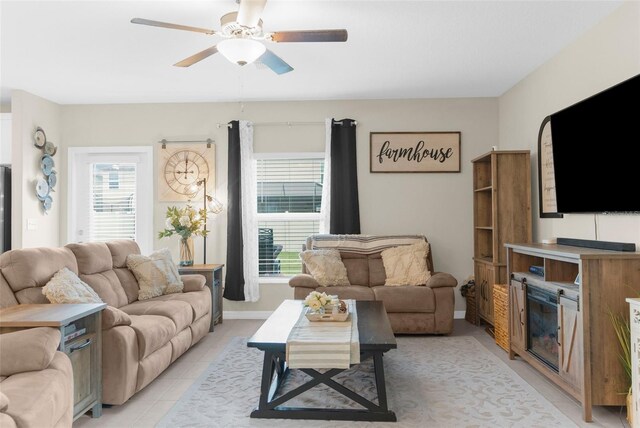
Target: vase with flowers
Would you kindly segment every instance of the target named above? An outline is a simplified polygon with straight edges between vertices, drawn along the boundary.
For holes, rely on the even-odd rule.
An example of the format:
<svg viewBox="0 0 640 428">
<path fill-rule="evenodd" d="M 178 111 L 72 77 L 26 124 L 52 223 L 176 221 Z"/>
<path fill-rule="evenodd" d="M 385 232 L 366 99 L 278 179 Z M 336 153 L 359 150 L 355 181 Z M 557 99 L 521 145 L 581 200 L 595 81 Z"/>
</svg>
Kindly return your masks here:
<svg viewBox="0 0 640 428">
<path fill-rule="evenodd" d="M 323 292 L 312 291 L 304 300 L 304 306 L 309 308 L 313 313 L 324 313 L 327 308 L 335 304 L 334 300 L 334 296 L 330 296 Z"/>
<path fill-rule="evenodd" d="M 194 262 L 194 255 L 193 236 L 206 236 L 208 231 L 204 229 L 204 224 L 206 213 L 205 209 L 197 210 L 187 204 L 184 208 L 180 208 L 173 206 L 167 208 L 166 217 L 165 229 L 159 233 L 159 238 L 169 237 L 175 234 L 180 235 L 180 266 L 192 266 Z"/>
</svg>

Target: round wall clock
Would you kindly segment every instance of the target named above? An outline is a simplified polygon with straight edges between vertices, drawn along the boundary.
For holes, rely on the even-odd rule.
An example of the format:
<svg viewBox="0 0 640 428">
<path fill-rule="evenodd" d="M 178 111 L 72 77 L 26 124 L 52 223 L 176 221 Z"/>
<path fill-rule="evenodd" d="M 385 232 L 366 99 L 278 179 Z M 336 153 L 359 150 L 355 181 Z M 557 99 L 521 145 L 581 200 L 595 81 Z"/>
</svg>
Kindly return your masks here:
<svg viewBox="0 0 640 428">
<path fill-rule="evenodd" d="M 164 168 L 164 178 L 168 186 L 177 193 L 183 195 L 191 195 L 197 192 L 195 186 L 198 180 L 209 177 L 209 166 L 207 161 L 199 152 L 188 150 L 181 150 L 176 152 L 165 161 Z"/>
</svg>

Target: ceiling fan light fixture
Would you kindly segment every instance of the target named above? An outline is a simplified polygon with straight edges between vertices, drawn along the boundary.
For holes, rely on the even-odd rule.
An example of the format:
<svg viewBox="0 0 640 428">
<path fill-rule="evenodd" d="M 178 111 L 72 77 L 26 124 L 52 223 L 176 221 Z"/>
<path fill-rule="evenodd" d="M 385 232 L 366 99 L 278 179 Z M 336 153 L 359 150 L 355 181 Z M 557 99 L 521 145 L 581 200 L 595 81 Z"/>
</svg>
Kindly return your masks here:
<svg viewBox="0 0 640 428">
<path fill-rule="evenodd" d="M 241 66 L 252 63 L 262 55 L 266 51 L 266 47 L 258 41 L 252 39 L 242 38 L 231 38 L 221 41 L 217 46 L 217 50 L 226 58 L 231 62 Z"/>
</svg>

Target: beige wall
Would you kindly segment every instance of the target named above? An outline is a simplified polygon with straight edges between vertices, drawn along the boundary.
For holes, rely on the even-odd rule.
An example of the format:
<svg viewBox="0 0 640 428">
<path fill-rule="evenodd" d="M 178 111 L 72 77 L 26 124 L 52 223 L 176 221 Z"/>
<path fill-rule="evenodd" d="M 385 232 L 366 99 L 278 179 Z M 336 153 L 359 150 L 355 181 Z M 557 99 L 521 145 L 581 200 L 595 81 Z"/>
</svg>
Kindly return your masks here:
<svg viewBox="0 0 640 428">
<path fill-rule="evenodd" d="M 64 149 L 75 146 L 150 145 L 162 139 L 197 139 L 210 137 L 216 140 L 217 196 L 225 203 L 227 182 L 227 129 L 224 125 L 218 130 L 216 123 L 225 124 L 232 119 L 244 119 L 256 122 L 322 122 L 318 125 L 284 126 L 256 125 L 254 138 L 255 152 L 275 152 L 324 151 L 324 129 L 323 123 L 326 117 L 357 119 L 358 168 L 362 233 L 421 233 L 427 235 L 432 243 L 436 269 L 453 273 L 460 282 L 472 272 L 472 204 L 470 160 L 497 144 L 497 99 L 457 99 L 452 100 L 408 100 L 386 101 L 279 102 L 177 104 L 76 106 L 63 106 Z M 462 131 L 462 172 L 457 174 L 369 174 L 369 135 L 370 131 Z M 263 284 L 259 303 L 225 302 L 225 310 L 245 310 L 262 311 L 273 310 L 283 299 L 293 297 L 289 287 L 282 284 Z M 221 214 L 210 226 L 213 230 L 208 241 L 208 262 L 224 262 L 226 249 L 226 214 Z M 154 215 L 154 232 L 163 228 L 166 203 L 156 203 Z M 177 239 L 156 240 L 155 247 L 168 247 L 178 256 Z M 61 216 L 61 244 L 65 243 L 67 235 L 66 211 Z M 62 162 L 61 187 L 66 189 L 66 163 Z M 196 263 L 202 254 L 202 242 L 196 241 Z M 464 302 L 456 290 L 457 310 L 464 310 Z M 66 208 L 66 201 L 60 203 Z"/>
<path fill-rule="evenodd" d="M 46 215 L 40 202 L 35 195 L 35 182 L 38 177 L 45 178 L 39 166 L 43 151 L 35 147 L 33 137 L 37 126 L 44 129 L 48 140 L 60 145 L 62 138 L 61 125 L 61 106 L 26 92 L 17 90 L 12 92 L 12 214 L 12 248 L 43 246 L 57 246 L 60 242 L 59 228 L 61 207 L 60 186 L 58 185 L 54 194 L 52 208 Z M 60 147 L 54 158 L 56 171 L 60 171 L 60 161 L 63 156 Z M 32 222 L 34 229 L 27 230 L 27 220 Z"/>
<path fill-rule="evenodd" d="M 530 149 L 532 153 L 533 183 L 537 183 L 537 137 L 540 124 L 544 117 L 633 76 L 640 73 L 640 2 L 628 2 L 511 89 L 499 98 L 499 127 L 501 148 Z M 567 215 L 562 219 L 538 219 L 538 184 L 533 185 L 534 241 L 558 236 L 591 239 L 595 239 L 594 215 Z M 640 244 L 640 215 L 598 215 L 598 238 L 602 240 L 633 242 Z"/>
</svg>

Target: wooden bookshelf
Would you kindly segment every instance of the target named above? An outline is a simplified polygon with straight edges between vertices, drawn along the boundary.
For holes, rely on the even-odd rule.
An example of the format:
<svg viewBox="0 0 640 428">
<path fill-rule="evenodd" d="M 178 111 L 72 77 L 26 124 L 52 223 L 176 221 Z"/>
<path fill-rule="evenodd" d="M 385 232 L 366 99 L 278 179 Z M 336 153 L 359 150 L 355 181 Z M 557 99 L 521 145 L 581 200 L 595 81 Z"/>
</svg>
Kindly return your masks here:
<svg viewBox="0 0 640 428">
<path fill-rule="evenodd" d="M 474 256 L 474 272 L 476 284 L 476 301 L 478 318 L 493 325 L 493 287 L 494 283 L 507 284 L 506 253 L 503 245 L 507 242 L 531 242 L 532 237 L 531 214 L 531 184 L 530 151 L 491 151 L 473 160 L 473 180 Z"/>
</svg>

